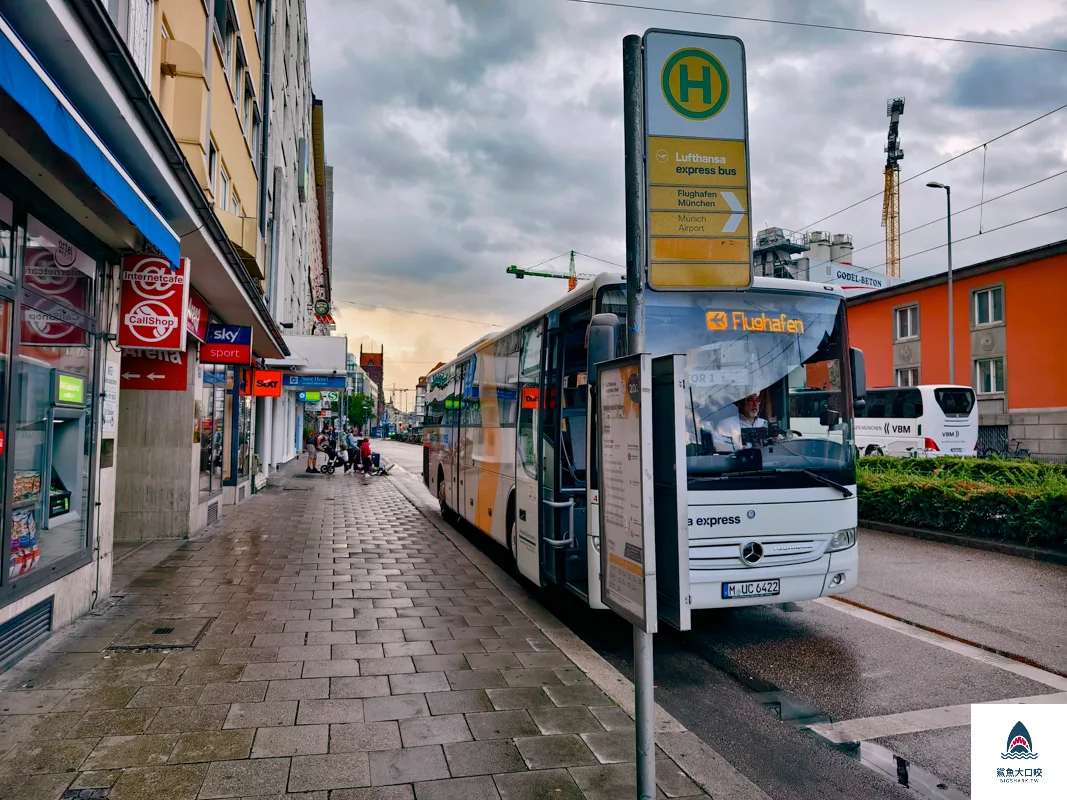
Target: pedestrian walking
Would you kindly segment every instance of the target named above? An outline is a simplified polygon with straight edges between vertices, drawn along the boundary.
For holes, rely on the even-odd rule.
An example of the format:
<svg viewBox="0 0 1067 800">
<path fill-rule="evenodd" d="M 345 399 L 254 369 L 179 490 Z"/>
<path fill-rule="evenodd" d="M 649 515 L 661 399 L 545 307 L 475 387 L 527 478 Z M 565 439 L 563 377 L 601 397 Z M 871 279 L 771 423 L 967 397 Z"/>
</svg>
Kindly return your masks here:
<svg viewBox="0 0 1067 800">
<path fill-rule="evenodd" d="M 307 464 L 306 473 L 313 473 L 317 472 L 317 458 L 320 447 L 319 445 L 323 438 L 322 434 L 313 432 L 309 437 L 305 444 L 305 450 L 307 457 Z"/>
</svg>

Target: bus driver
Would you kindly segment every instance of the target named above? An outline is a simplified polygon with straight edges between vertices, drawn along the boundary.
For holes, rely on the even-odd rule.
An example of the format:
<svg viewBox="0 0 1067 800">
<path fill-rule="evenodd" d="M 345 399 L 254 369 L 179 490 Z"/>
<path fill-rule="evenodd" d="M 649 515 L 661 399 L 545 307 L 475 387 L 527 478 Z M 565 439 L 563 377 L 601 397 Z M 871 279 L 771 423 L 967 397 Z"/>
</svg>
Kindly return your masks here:
<svg viewBox="0 0 1067 800">
<path fill-rule="evenodd" d="M 760 429 L 768 427 L 766 420 L 759 416 L 762 401 L 759 394 L 755 393 L 724 407 L 709 421 L 715 452 L 732 453 L 742 448 L 742 429 Z"/>
</svg>

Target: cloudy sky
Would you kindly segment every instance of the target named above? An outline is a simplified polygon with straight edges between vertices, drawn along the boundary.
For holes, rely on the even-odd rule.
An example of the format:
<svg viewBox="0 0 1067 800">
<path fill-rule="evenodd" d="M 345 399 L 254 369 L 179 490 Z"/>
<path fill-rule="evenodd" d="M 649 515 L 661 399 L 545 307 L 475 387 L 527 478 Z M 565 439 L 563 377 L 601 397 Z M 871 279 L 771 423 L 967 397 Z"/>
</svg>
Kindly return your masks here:
<svg viewBox="0 0 1067 800">
<path fill-rule="evenodd" d="M 420 374 L 499 324 L 510 324 L 564 294 L 566 282 L 539 278 L 518 282 L 504 271 L 509 264 L 530 264 L 571 249 L 622 264 L 624 259 L 621 39 L 651 27 L 733 34 L 745 40 L 748 60 L 753 226 L 853 234 L 856 265 L 883 269 L 884 251 L 880 197 L 821 222 L 827 216 L 882 189 L 887 98 L 907 98 L 901 125 L 904 179 L 1067 102 L 1067 54 L 934 42 L 586 5 L 564 0 L 308 0 L 314 91 L 325 103 L 327 158 L 335 166 L 334 295 L 350 349 L 386 347 L 386 386 L 412 387 Z M 1067 5 L 1058 0 L 653 0 L 645 5 L 945 36 L 1067 48 Z M 927 179 L 952 184 L 954 209 L 959 210 L 1067 169 L 1067 109 L 903 186 L 901 199 L 903 231 L 936 219 L 944 214 L 944 194 L 924 187 Z M 1067 205 L 1067 174 L 976 209 L 953 218 L 954 240 Z M 960 242 L 953 248 L 956 266 L 1067 238 L 1067 211 Z M 902 271 L 906 280 L 945 270 L 945 249 L 918 254 L 945 241 L 944 222 L 904 235 Z M 345 300 L 477 321 L 464 322 L 352 305 Z M 579 256 L 579 271 L 616 269 Z M 565 258 L 549 265 L 564 271 Z"/>
</svg>

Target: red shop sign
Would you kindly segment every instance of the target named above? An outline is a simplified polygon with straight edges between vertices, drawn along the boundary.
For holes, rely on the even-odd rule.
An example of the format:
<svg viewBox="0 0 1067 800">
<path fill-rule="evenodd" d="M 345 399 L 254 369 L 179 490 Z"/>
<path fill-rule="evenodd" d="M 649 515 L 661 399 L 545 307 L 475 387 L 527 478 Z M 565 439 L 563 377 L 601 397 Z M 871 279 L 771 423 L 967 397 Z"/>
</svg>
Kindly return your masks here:
<svg viewBox="0 0 1067 800">
<path fill-rule="evenodd" d="M 190 288 L 189 293 L 187 317 L 187 332 L 200 341 L 205 341 L 210 314 L 208 304 L 195 289 Z"/>
<path fill-rule="evenodd" d="M 62 347 L 69 346 L 84 346 L 88 341 L 87 331 L 71 322 L 77 315 L 64 319 L 64 306 L 68 306 L 80 312 L 85 313 L 90 279 L 71 264 L 64 266 L 57 263 L 53 251 L 47 248 L 27 248 L 24 280 L 26 287 L 56 303 L 47 305 L 49 313 L 42 309 L 26 305 L 22 310 L 21 343 L 25 345 Z"/>
<path fill-rule="evenodd" d="M 177 391 L 185 391 L 188 387 L 189 376 L 188 356 L 187 352 L 180 352 L 128 349 L 122 352 L 120 379 L 120 390 Z"/>
<path fill-rule="evenodd" d="M 170 262 L 158 256 L 135 255 L 123 257 L 118 344 L 120 348 L 184 351 L 186 346 L 190 260 L 182 257 L 178 269 L 172 269 Z"/>
<path fill-rule="evenodd" d="M 282 392 L 282 371 L 255 370 L 253 374 L 253 386 L 252 395 L 258 397 L 280 397 Z"/>
</svg>

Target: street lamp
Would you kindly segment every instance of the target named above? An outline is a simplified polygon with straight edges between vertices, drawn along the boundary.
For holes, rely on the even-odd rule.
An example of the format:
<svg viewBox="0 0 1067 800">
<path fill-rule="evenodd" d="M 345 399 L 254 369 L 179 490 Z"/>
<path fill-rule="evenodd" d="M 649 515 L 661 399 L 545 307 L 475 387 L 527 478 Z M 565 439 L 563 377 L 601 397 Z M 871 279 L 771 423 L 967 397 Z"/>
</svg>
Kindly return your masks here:
<svg viewBox="0 0 1067 800">
<path fill-rule="evenodd" d="M 947 224 L 947 254 L 948 270 L 947 274 L 948 298 L 948 343 L 949 365 L 949 384 L 955 384 L 954 355 L 953 291 L 952 244 L 951 221 L 951 191 L 950 186 L 939 182 L 931 181 L 926 184 L 928 188 L 943 189 L 946 193 L 947 214 L 946 218 Z"/>
</svg>

